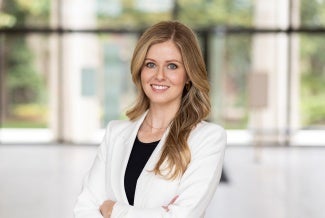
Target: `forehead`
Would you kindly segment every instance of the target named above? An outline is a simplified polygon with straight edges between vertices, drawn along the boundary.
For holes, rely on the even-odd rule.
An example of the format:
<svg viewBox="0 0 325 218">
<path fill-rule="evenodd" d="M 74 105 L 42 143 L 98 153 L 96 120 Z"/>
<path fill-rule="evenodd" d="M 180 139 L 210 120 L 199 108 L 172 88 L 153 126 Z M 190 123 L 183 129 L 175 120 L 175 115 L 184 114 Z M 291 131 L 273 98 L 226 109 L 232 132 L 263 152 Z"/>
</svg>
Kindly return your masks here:
<svg viewBox="0 0 325 218">
<path fill-rule="evenodd" d="M 165 59 L 175 59 L 180 61 L 182 60 L 182 56 L 180 51 L 179 49 L 173 41 L 169 40 L 169 41 L 164 42 L 151 45 L 148 50 L 146 57 L 147 58 L 162 60 Z"/>
</svg>

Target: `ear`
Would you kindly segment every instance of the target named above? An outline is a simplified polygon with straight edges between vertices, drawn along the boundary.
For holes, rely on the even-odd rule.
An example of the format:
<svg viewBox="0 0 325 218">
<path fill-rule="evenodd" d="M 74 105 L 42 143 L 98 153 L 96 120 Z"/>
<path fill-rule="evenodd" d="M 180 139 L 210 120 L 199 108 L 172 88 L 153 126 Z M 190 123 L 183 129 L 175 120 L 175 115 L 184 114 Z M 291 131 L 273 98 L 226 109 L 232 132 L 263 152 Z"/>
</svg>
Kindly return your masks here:
<svg viewBox="0 0 325 218">
<path fill-rule="evenodd" d="M 187 92 L 190 90 L 192 85 L 190 80 L 188 80 L 185 84 L 185 88 Z"/>
</svg>

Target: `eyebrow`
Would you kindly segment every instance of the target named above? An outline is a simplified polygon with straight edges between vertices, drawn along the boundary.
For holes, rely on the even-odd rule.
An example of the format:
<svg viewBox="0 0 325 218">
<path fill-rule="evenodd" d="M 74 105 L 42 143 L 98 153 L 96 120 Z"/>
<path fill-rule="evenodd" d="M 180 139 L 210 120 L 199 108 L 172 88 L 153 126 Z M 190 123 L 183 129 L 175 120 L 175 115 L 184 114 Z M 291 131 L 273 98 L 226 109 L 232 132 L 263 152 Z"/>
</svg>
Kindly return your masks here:
<svg viewBox="0 0 325 218">
<path fill-rule="evenodd" d="M 176 59 L 173 59 L 165 61 L 169 63 L 172 62 L 177 62 L 181 64 L 183 64 L 183 62 Z M 145 58 L 145 61 L 150 60 L 151 61 L 155 61 L 156 63 L 156 60 L 149 58 Z"/>
</svg>

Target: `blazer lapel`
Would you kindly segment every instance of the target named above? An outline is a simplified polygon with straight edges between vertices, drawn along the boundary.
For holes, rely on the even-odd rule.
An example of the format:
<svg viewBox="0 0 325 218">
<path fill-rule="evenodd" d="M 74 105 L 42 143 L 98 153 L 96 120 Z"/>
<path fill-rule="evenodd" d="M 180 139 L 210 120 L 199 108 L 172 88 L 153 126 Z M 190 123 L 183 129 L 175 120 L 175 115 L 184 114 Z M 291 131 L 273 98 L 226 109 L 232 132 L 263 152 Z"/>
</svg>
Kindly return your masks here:
<svg viewBox="0 0 325 218">
<path fill-rule="evenodd" d="M 124 176 L 126 168 L 129 158 L 136 136 L 141 125 L 147 113 L 146 111 L 138 120 L 129 123 L 131 124 L 118 136 L 115 136 L 116 138 L 112 163 L 112 173 L 111 175 L 112 187 L 116 195 L 116 199 L 125 203 L 128 204 L 127 196 L 126 195 L 124 185 Z"/>
<path fill-rule="evenodd" d="M 148 196 L 154 194 L 152 193 L 148 193 L 147 189 L 146 188 L 148 184 L 149 186 L 150 180 L 154 175 L 152 171 L 153 170 L 161 155 L 162 150 L 164 146 L 166 138 L 168 134 L 169 130 L 169 127 L 165 132 L 157 146 L 150 157 L 145 166 L 138 179 L 136 187 L 135 194 L 134 205 L 139 206 L 141 206 Z"/>
</svg>

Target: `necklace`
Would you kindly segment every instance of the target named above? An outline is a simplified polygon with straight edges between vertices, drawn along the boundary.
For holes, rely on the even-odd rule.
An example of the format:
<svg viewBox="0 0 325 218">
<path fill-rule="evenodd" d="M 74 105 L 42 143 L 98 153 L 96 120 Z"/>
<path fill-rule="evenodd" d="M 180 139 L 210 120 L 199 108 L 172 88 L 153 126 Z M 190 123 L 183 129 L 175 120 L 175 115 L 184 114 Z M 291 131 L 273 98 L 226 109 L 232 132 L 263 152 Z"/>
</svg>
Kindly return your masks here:
<svg viewBox="0 0 325 218">
<path fill-rule="evenodd" d="M 150 127 L 153 129 L 162 130 L 164 130 L 168 128 L 166 127 L 162 127 L 160 128 L 154 127 L 150 124 L 149 124 L 147 120 L 145 118 L 145 123 Z"/>
<path fill-rule="evenodd" d="M 163 130 L 167 129 L 168 126 L 164 127 L 159 127 L 161 128 L 155 127 L 153 127 L 148 121 L 150 113 L 149 115 L 148 113 L 148 118 L 147 120 L 147 116 L 144 121 L 146 124 L 147 125 L 153 129 L 159 130 Z"/>
</svg>

